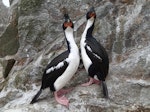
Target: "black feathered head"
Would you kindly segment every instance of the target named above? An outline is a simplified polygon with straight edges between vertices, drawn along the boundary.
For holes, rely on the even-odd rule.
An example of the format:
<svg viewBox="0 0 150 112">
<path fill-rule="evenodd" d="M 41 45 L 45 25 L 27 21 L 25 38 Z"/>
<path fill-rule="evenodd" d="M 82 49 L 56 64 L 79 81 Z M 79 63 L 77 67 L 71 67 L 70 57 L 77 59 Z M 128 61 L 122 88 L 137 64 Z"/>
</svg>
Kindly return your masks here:
<svg viewBox="0 0 150 112">
<path fill-rule="evenodd" d="M 73 23 L 70 18 L 68 14 L 64 14 L 65 23 L 64 21 L 63 26 L 64 31 L 67 27 L 69 27 L 73 28 L 74 27 Z"/>
<path fill-rule="evenodd" d="M 96 18 L 96 13 L 94 9 L 94 7 L 91 7 L 89 11 L 87 12 L 86 16 L 87 20 L 93 17 L 94 18 Z"/>
</svg>

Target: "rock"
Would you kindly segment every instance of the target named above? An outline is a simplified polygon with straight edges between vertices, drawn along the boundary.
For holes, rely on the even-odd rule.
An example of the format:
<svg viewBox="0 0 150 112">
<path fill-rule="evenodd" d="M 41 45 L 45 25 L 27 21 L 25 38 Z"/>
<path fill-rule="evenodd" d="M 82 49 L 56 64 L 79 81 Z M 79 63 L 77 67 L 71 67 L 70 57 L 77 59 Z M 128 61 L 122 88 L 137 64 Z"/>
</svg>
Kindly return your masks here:
<svg viewBox="0 0 150 112">
<path fill-rule="evenodd" d="M 4 5 L 2 2 L 2 0 L 0 0 L 0 56 L 2 53 L 2 49 L 5 49 L 1 47 L 1 44 L 3 44 L 1 36 L 5 30 L 8 24 L 9 20 L 9 8 L 5 6 Z M 0 83 L 2 79 L 3 82 L 3 70 L 4 72 L 3 65 L 1 63 L 1 58 L 0 61 Z"/>
<path fill-rule="evenodd" d="M 11 0 L 11 14 L 16 14 L 11 18 L 10 23 L 3 34 L 8 35 L 11 30 L 12 39 L 8 38 L 11 41 L 9 45 L 14 49 L 9 50 L 9 48 L 3 41 L 2 44 L 6 48 L 0 54 L 0 60 L 4 62 L 10 60 L 15 60 L 15 64 L 9 68 L 10 71 L 6 79 L 0 78 L 0 110 L 6 112 L 14 111 L 29 112 L 36 111 L 40 112 L 59 111 L 64 112 L 68 111 L 99 112 L 107 112 L 111 111 L 122 112 L 137 112 L 141 111 L 146 112 L 150 111 L 150 82 L 150 37 L 149 39 L 150 31 L 149 11 L 150 3 L 148 0 L 109 0 L 111 1 L 103 0 L 98 0 L 94 1 L 90 0 L 79 0 L 73 1 L 69 0 L 65 2 L 58 0 L 39 1 L 33 0 Z M 95 6 L 97 17 L 93 35 L 106 49 L 108 52 L 110 60 L 110 66 L 109 75 L 106 81 L 108 88 L 110 99 L 103 98 L 102 90 L 101 86 L 96 85 L 92 85 L 88 87 L 83 87 L 77 86 L 88 80 L 87 74 L 82 64 L 80 66 L 77 72 L 72 79 L 66 86 L 66 88 L 70 87 L 74 87 L 73 91 L 67 95 L 70 101 L 69 110 L 56 102 L 53 95 L 48 88 L 43 92 L 38 102 L 32 105 L 29 104 L 32 98 L 40 88 L 42 75 L 45 66 L 56 56 L 66 49 L 66 45 L 62 28 L 64 7 L 67 7 L 69 14 L 75 25 L 75 38 L 78 45 L 83 31 L 85 27 L 85 21 L 86 23 L 85 15 L 90 6 Z M 14 28 L 9 29 L 10 26 Z M 1 69 L 5 70 L 5 67 Z"/>
<path fill-rule="evenodd" d="M 11 69 L 12 68 L 15 61 L 13 58 L 7 59 L 5 58 L 10 57 L 7 55 L 15 55 L 17 53 L 19 46 L 18 29 L 17 27 L 18 23 L 18 17 L 16 9 L 18 7 L 14 6 L 12 9 L 13 11 L 11 12 L 10 10 L 10 15 L 8 16 L 8 13 L 5 13 L 6 14 L 5 16 L 3 11 L 2 13 L 1 11 L 0 15 L 1 14 L 4 15 L 4 16 L 3 16 L 6 21 L 2 23 L 5 23 L 7 27 L 5 29 L 2 34 L 1 36 L 0 34 L 0 63 L 2 71 L 2 72 L 5 79 L 8 75 Z M 8 18 L 10 19 L 9 25 L 8 22 Z M 5 11 L 8 12 L 8 9 Z"/>
<path fill-rule="evenodd" d="M 0 51 L 0 57 L 3 57 L 7 55 L 12 55 L 16 53 L 19 47 L 18 36 L 18 32 L 16 28 L 16 26 L 15 28 L 12 24 L 14 23 L 11 24 L 7 27 L 5 31 L 0 38 L 0 49 L 1 53 Z"/>
<path fill-rule="evenodd" d="M 4 5 L 2 2 L 2 0 L 0 0 L 0 35 L 1 35 L 7 26 L 9 18 L 9 12 L 8 14 L 9 11 L 8 10 L 10 9 L 5 6 Z"/>
<path fill-rule="evenodd" d="M 10 72 L 15 63 L 15 60 L 13 59 L 11 59 L 7 61 L 7 64 L 5 68 L 4 66 L 5 70 L 3 74 L 5 75 L 2 77 L 6 78 Z"/>
</svg>

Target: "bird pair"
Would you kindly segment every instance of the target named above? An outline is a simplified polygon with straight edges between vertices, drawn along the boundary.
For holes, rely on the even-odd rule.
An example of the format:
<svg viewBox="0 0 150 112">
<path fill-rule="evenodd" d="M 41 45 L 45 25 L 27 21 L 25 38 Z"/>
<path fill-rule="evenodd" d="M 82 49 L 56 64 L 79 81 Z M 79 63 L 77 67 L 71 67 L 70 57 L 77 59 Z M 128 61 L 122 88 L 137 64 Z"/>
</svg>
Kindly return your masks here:
<svg viewBox="0 0 150 112">
<path fill-rule="evenodd" d="M 43 74 L 41 87 L 37 94 L 35 95 L 31 102 L 31 104 L 36 102 L 41 93 L 44 89 L 49 87 L 52 92 L 53 90 L 56 101 L 61 104 L 68 107 L 69 105 L 69 101 L 64 95 L 68 93 L 70 91 L 62 89 L 72 77 L 74 75 L 78 68 L 80 60 L 79 51 L 74 39 L 73 32 L 73 23 L 69 17 L 67 13 L 63 16 L 65 17 L 65 21 L 63 24 L 63 28 L 65 35 L 66 40 L 67 42 L 68 50 L 66 51 L 54 58 L 46 68 Z M 90 78 L 89 82 L 81 85 L 83 86 L 87 86 L 93 84 L 93 83 L 100 84 L 100 80 L 102 83 L 103 93 L 105 97 L 108 97 L 108 92 L 107 87 L 105 81 L 105 79 L 108 73 L 109 65 L 109 61 L 107 53 L 105 49 L 96 40 L 92 35 L 93 30 L 96 17 L 96 13 L 93 7 L 86 13 L 87 23 L 85 29 L 82 35 L 81 42 L 80 40 L 81 54 L 82 60 L 87 73 L 89 74 Z M 95 76 L 97 76 L 97 79 L 95 79 Z"/>
</svg>

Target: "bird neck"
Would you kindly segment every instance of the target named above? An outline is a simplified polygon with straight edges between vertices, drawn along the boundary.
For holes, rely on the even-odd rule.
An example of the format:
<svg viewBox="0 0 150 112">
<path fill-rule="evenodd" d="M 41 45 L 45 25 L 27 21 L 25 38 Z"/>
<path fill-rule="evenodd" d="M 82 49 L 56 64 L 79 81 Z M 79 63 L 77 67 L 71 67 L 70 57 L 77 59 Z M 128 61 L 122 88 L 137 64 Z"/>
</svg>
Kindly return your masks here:
<svg viewBox="0 0 150 112">
<path fill-rule="evenodd" d="M 89 19 L 88 19 L 85 30 L 84 30 L 83 34 L 84 38 L 92 37 L 92 33 L 94 28 L 95 19 L 93 18 Z"/>
<path fill-rule="evenodd" d="M 73 34 L 73 29 L 71 28 L 67 28 L 65 31 L 65 35 L 67 43 L 68 50 L 70 53 L 74 53 L 74 52 L 78 51 L 78 48 L 75 42 Z"/>
</svg>

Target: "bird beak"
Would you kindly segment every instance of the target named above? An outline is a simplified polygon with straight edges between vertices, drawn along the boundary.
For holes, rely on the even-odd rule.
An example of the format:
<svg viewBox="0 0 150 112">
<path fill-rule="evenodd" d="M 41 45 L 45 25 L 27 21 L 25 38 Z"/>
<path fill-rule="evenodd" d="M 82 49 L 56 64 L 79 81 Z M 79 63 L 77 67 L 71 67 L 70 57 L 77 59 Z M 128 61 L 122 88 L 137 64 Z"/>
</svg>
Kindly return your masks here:
<svg viewBox="0 0 150 112">
<path fill-rule="evenodd" d="M 64 25 L 66 28 L 69 27 L 73 27 L 73 24 L 68 14 L 64 14 L 64 16 L 65 20 Z"/>
<path fill-rule="evenodd" d="M 94 7 L 91 7 L 89 11 L 90 12 L 95 12 L 95 11 Z"/>
<path fill-rule="evenodd" d="M 65 22 L 70 22 L 70 18 L 68 14 L 64 14 Z"/>
<path fill-rule="evenodd" d="M 94 7 L 91 7 L 89 11 L 89 15 L 88 15 L 91 19 L 91 17 L 95 18 L 96 17 L 96 13 L 95 12 Z"/>
</svg>

